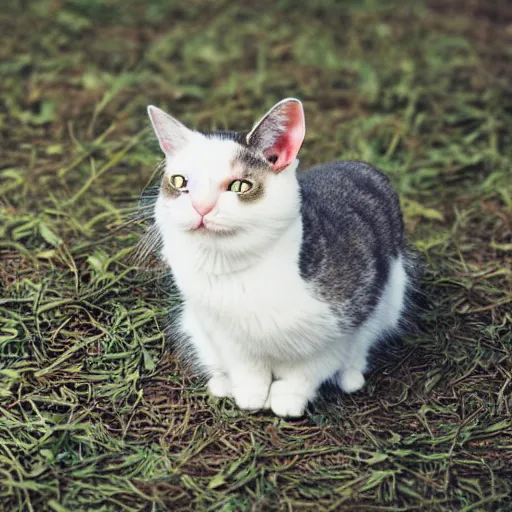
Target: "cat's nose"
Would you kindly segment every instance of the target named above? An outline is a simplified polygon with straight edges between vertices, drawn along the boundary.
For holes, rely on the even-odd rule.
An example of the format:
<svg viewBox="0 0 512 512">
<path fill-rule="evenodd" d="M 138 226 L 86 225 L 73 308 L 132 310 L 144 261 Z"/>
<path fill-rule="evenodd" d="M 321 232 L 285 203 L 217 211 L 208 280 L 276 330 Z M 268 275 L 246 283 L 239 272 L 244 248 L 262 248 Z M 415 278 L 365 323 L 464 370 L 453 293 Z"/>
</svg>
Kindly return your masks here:
<svg viewBox="0 0 512 512">
<path fill-rule="evenodd" d="M 203 217 L 209 213 L 214 208 L 215 204 L 216 203 L 210 202 L 193 202 L 192 205 L 195 210 Z"/>
</svg>

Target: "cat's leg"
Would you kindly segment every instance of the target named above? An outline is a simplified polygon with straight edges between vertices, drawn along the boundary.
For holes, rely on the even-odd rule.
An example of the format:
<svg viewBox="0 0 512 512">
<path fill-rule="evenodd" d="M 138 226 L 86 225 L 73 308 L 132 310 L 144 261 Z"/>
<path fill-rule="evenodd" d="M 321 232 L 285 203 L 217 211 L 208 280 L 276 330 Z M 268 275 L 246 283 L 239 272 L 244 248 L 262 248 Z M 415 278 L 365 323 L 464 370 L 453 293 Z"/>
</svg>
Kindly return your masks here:
<svg viewBox="0 0 512 512">
<path fill-rule="evenodd" d="M 251 410 L 262 409 L 267 398 L 271 381 L 271 371 L 264 363 L 252 360 L 235 349 L 236 344 L 229 341 L 229 337 L 223 333 L 217 333 L 207 330 L 200 318 L 189 306 L 185 305 L 181 324 L 183 330 L 188 336 L 194 348 L 200 366 L 209 378 L 207 386 L 209 391 L 213 396 L 220 397 L 233 396 L 238 407 L 242 409 Z"/>
<path fill-rule="evenodd" d="M 339 366 L 336 356 L 329 351 L 304 361 L 278 365 L 273 369 L 276 379 L 271 385 L 268 404 L 276 415 L 286 417 L 297 417 L 302 416 L 309 401 L 313 400 L 320 385 L 335 374 Z"/>
<path fill-rule="evenodd" d="M 208 378 L 207 386 L 210 394 L 216 397 L 226 397 L 231 395 L 231 391 L 232 385 L 223 365 L 218 351 L 199 320 L 200 316 L 194 313 L 190 306 L 185 305 L 181 322 L 181 327 L 183 331 L 188 337 L 194 349 L 199 365 Z"/>
<path fill-rule="evenodd" d="M 398 327 L 405 303 L 405 293 L 408 279 L 401 256 L 391 263 L 389 278 L 378 304 L 369 318 L 365 321 L 354 335 L 349 356 L 344 365 L 338 372 L 337 381 L 342 390 L 348 393 L 359 391 L 366 383 L 363 374 L 367 371 L 369 350 L 387 333 L 393 333 Z"/>
<path fill-rule="evenodd" d="M 386 333 L 387 327 L 385 323 L 386 316 L 378 312 L 368 319 L 353 335 L 350 350 L 336 376 L 336 380 L 341 389 L 347 393 L 353 393 L 362 389 L 366 381 L 364 375 L 368 369 L 368 363 L 369 353 L 371 349 Z"/>
<path fill-rule="evenodd" d="M 378 337 L 370 329 L 361 328 L 353 337 L 351 350 L 349 355 L 344 362 L 343 366 L 339 369 L 336 375 L 336 381 L 342 390 L 347 393 L 353 393 L 358 391 L 363 388 L 366 381 L 364 375 L 367 369 L 368 354 L 371 347 L 375 342 Z"/>
<path fill-rule="evenodd" d="M 232 384 L 232 395 L 237 405 L 241 409 L 253 411 L 263 409 L 267 400 L 272 379 L 272 375 L 270 367 L 263 361 L 255 360 L 242 353 L 232 350 L 224 354 L 230 380 Z"/>
</svg>

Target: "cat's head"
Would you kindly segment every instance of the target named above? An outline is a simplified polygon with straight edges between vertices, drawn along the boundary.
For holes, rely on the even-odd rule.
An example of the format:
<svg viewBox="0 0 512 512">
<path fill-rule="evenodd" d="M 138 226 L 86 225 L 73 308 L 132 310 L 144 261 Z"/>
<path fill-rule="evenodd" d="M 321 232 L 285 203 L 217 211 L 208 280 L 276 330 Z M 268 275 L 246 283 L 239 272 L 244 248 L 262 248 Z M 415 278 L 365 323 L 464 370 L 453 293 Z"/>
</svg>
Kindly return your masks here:
<svg viewBox="0 0 512 512">
<path fill-rule="evenodd" d="M 193 131 L 157 107 L 149 106 L 148 113 L 161 148 L 166 158 L 165 168 L 155 212 L 156 221 L 160 229 L 176 231 L 205 239 L 231 239 L 251 237 L 277 232 L 287 226 L 298 215 L 299 207 L 298 187 L 295 172 L 297 165 L 296 157 L 305 136 L 305 124 L 303 108 L 300 101 L 290 98 L 278 103 L 263 116 L 248 133 L 221 132 L 206 134 Z"/>
</svg>

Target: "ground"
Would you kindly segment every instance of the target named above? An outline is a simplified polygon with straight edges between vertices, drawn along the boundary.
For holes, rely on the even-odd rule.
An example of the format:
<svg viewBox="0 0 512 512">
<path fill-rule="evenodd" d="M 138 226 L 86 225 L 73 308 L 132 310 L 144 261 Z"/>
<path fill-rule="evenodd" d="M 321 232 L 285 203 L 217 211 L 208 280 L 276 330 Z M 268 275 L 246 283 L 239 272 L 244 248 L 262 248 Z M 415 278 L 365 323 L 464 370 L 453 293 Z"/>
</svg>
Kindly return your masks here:
<svg viewBox="0 0 512 512">
<path fill-rule="evenodd" d="M 125 511 L 419 510 L 512 511 L 512 229 L 512 5 L 504 0 L 398 1 L 207 1 L 33 0 L 7 3 L 0 14 L 0 142 L 0 509 L 7 511 Z M 160 156 L 144 110 L 148 103 L 159 105 L 196 128 L 246 128 L 273 103 L 286 96 L 297 96 L 304 101 L 309 131 L 301 155 L 303 166 L 339 158 L 363 159 L 386 171 L 401 196 L 410 241 L 429 264 L 422 285 L 428 300 L 421 316 L 422 331 L 412 334 L 377 366 L 364 390 L 352 396 L 330 392 L 314 404 L 303 419 L 292 421 L 238 411 L 231 401 L 209 399 L 204 386 L 174 354 L 162 332 L 167 310 L 177 299 L 152 270 L 136 268 L 131 255 L 145 223 L 137 214 L 137 198 L 153 175 Z"/>
</svg>

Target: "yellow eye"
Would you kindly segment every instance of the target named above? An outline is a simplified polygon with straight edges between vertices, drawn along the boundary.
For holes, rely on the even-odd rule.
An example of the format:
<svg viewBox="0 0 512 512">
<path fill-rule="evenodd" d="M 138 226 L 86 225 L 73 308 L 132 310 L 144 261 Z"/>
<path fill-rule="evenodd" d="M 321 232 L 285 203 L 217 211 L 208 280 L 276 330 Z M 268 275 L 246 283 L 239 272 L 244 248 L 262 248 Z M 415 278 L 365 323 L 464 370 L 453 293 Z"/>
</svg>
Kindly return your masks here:
<svg viewBox="0 0 512 512">
<path fill-rule="evenodd" d="M 175 188 L 179 190 L 183 189 L 187 186 L 187 181 L 183 176 L 179 175 L 171 175 L 169 178 L 169 183 Z"/>
<path fill-rule="evenodd" d="M 252 183 L 246 180 L 235 180 L 228 185 L 228 190 L 231 191 L 238 193 L 244 193 L 249 191 L 252 187 Z"/>
</svg>

